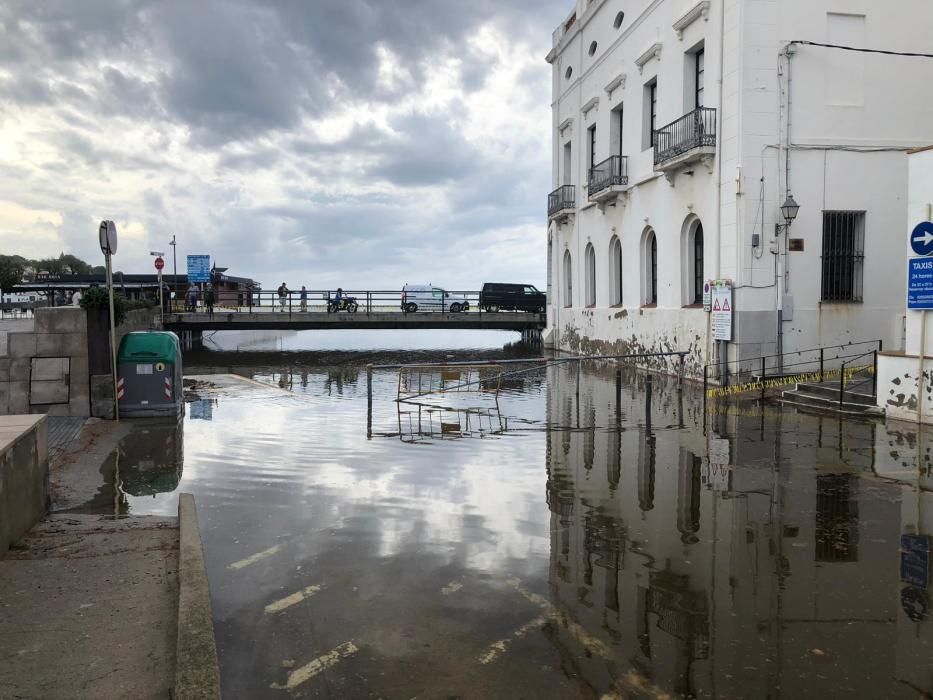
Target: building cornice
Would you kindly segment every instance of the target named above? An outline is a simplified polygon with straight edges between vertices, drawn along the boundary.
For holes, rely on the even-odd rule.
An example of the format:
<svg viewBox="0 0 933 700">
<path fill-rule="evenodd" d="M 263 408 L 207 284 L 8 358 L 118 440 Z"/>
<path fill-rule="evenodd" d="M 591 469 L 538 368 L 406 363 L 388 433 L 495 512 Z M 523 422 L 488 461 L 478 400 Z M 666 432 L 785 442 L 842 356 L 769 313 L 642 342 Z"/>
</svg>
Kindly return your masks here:
<svg viewBox="0 0 933 700">
<path fill-rule="evenodd" d="M 617 75 L 608 83 L 606 85 L 604 89 L 611 100 L 612 93 L 617 89 L 624 89 L 627 77 L 626 73 L 622 72 Z"/>
<path fill-rule="evenodd" d="M 677 33 L 679 39 L 683 40 L 683 31 L 689 26 L 702 17 L 704 21 L 708 21 L 710 5 L 710 0 L 701 0 L 683 14 L 678 20 L 673 23 L 672 27 Z"/>
<path fill-rule="evenodd" d="M 660 59 L 662 44 L 661 42 L 654 42 L 645 52 L 635 59 L 635 63 L 639 70 L 641 74 L 645 65 L 654 58 Z"/>
</svg>

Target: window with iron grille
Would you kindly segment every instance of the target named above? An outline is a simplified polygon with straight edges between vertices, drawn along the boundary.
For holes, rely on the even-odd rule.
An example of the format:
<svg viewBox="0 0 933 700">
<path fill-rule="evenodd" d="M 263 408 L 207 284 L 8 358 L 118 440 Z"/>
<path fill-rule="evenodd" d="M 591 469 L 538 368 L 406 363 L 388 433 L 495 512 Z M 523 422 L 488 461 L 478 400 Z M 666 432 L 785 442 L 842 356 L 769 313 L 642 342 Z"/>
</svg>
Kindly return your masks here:
<svg viewBox="0 0 933 700">
<path fill-rule="evenodd" d="M 861 302 L 863 291 L 864 236 L 865 220 L 865 211 L 823 211 L 822 281 L 821 301 Z"/>
</svg>

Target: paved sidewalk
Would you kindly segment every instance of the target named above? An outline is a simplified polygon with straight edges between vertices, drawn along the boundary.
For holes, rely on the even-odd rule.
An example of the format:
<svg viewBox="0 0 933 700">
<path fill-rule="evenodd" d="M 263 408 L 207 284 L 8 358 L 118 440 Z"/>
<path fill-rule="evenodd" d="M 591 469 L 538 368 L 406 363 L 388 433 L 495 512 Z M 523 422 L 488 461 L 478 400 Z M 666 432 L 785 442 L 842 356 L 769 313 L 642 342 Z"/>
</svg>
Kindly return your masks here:
<svg viewBox="0 0 933 700">
<path fill-rule="evenodd" d="M 77 437 L 86 420 L 87 419 L 80 417 L 48 416 L 48 441 L 49 457 L 50 461 L 54 461 L 59 454 Z"/>
<path fill-rule="evenodd" d="M 178 601 L 179 533 L 176 519 L 147 517 L 120 519 L 90 515 L 53 515 L 35 526 L 0 562 L 0 698 L 168 698 L 175 683 L 175 659 Z"/>
</svg>

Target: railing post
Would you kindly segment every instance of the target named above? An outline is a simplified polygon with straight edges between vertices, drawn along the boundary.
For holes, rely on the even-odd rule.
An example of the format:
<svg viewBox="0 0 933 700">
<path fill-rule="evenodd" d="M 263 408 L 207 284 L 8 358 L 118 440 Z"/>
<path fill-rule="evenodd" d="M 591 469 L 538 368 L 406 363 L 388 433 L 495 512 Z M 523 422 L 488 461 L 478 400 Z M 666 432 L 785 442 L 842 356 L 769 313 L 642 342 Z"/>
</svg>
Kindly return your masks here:
<svg viewBox="0 0 933 700">
<path fill-rule="evenodd" d="M 822 383 L 824 379 L 824 348 L 820 347 L 819 371 L 819 382 Z"/>
<path fill-rule="evenodd" d="M 877 398 L 877 384 L 878 362 L 878 352 L 876 349 L 873 353 L 873 360 L 872 383 L 872 395 Z"/>
<path fill-rule="evenodd" d="M 367 291 L 366 293 L 367 301 L 367 314 L 371 313 L 372 302 L 371 295 L 371 291 Z"/>
<path fill-rule="evenodd" d="M 841 366 L 840 383 L 839 404 L 840 410 L 844 401 L 844 396 L 846 379 L 845 370 L 846 366 L 846 362 L 844 361 Z"/>
<path fill-rule="evenodd" d="M 621 417 L 621 413 L 622 374 L 620 366 L 616 368 L 616 384 L 615 389 L 616 397 L 616 414 L 617 420 Z"/>
<path fill-rule="evenodd" d="M 760 398 L 764 401 L 765 395 L 765 382 L 766 362 L 766 358 L 762 356 L 761 361 L 760 386 L 761 387 L 760 394 Z"/>
<path fill-rule="evenodd" d="M 291 316 L 292 312 L 292 294 L 290 291 L 288 294 L 288 302 L 289 316 Z"/>
<path fill-rule="evenodd" d="M 368 363 L 367 368 L 367 438 L 371 440 L 372 434 L 372 413 L 373 391 L 372 385 L 373 369 L 373 365 Z"/>
</svg>

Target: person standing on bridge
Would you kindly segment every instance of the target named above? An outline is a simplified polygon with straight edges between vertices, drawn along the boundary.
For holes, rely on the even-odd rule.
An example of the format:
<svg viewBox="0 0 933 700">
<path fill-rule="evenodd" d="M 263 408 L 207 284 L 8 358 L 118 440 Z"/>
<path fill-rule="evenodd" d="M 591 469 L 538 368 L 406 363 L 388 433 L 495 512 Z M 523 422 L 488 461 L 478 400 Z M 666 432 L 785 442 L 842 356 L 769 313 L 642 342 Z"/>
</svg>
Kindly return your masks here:
<svg viewBox="0 0 933 700">
<path fill-rule="evenodd" d="M 204 299 L 208 314 L 212 320 L 214 312 L 215 293 L 212 285 L 208 283 L 205 290 Z"/>
<path fill-rule="evenodd" d="M 286 302 L 289 292 L 289 291 L 284 281 L 280 286 L 277 291 L 279 299 L 280 305 L 280 309 L 283 313 L 285 310 Z"/>
<path fill-rule="evenodd" d="M 199 291 L 197 285 L 193 282 L 191 282 L 186 293 L 186 311 L 192 312 L 196 311 L 197 301 Z"/>
<path fill-rule="evenodd" d="M 303 284 L 300 293 L 300 312 L 307 312 L 308 308 L 307 307 L 307 292 L 306 288 Z"/>
</svg>

